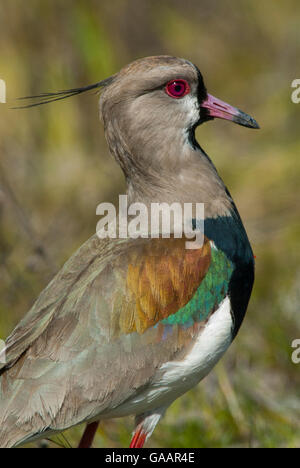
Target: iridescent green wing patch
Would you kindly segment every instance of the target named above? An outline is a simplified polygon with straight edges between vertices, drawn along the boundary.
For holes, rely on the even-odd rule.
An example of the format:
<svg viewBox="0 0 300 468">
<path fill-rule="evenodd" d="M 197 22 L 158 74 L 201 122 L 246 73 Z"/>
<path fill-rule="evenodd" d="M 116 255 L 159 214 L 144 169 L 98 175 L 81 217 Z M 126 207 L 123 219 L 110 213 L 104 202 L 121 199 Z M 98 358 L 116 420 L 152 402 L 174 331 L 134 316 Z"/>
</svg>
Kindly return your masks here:
<svg viewBox="0 0 300 468">
<path fill-rule="evenodd" d="M 167 325 L 182 325 L 189 327 L 193 325 L 193 323 L 198 322 L 205 321 L 209 316 L 217 307 L 227 295 L 229 283 L 233 270 L 233 265 L 224 252 L 215 248 L 211 248 L 211 261 L 210 266 L 205 276 L 192 299 L 183 307 L 173 314 L 161 321 L 162 324 Z"/>
</svg>

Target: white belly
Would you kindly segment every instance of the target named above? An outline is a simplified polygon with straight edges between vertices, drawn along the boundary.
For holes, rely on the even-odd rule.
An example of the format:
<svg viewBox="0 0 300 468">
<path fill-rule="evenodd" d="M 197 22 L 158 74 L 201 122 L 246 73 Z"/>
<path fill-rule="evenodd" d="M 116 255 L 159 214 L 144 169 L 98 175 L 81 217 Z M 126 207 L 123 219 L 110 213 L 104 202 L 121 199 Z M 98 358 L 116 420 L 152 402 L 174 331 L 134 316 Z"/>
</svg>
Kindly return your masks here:
<svg viewBox="0 0 300 468">
<path fill-rule="evenodd" d="M 212 314 L 206 326 L 197 339 L 189 354 L 181 361 L 175 361 L 163 364 L 161 371 L 163 371 L 163 375 L 159 381 L 159 385 L 166 385 L 170 386 L 183 384 L 187 381 L 193 381 L 197 383 L 206 376 L 218 361 L 230 345 L 232 338 L 232 328 L 233 324 L 229 297 L 226 297 L 222 302 L 216 312 Z"/>
<path fill-rule="evenodd" d="M 194 386 L 208 374 L 222 356 L 229 346 L 232 340 L 232 332 L 233 322 L 229 297 L 226 297 L 222 302 L 219 307 L 212 315 L 190 351 L 183 360 L 168 362 L 162 365 L 158 371 L 151 385 L 142 392 L 127 401 L 111 413 L 107 417 L 120 416 L 133 413 L 138 414 L 150 409 L 168 405 L 181 395 Z"/>
</svg>

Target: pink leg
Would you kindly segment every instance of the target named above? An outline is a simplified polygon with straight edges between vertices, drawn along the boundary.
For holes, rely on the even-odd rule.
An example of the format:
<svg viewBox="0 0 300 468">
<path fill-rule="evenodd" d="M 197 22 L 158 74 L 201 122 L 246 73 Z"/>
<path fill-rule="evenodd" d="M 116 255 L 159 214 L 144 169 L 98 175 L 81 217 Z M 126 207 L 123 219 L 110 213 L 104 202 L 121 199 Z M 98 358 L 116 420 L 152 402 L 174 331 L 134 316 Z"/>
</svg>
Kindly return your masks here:
<svg viewBox="0 0 300 468">
<path fill-rule="evenodd" d="M 129 449 L 130 448 L 142 448 L 145 442 L 147 434 L 141 429 L 143 428 L 137 428 L 135 432 L 131 441 Z"/>
<path fill-rule="evenodd" d="M 87 425 L 85 429 L 79 444 L 77 448 L 91 448 L 94 438 L 99 424 L 100 423 L 96 421 Z"/>
</svg>

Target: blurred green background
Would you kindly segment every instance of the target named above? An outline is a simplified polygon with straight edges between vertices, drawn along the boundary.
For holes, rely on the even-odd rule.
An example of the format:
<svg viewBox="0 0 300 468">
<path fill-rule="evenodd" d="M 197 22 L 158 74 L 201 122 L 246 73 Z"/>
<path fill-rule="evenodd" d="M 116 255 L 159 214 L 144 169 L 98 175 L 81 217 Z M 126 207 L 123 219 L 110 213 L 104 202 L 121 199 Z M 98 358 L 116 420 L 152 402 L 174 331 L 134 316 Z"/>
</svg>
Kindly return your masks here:
<svg viewBox="0 0 300 468">
<path fill-rule="evenodd" d="M 197 139 L 213 160 L 235 199 L 249 235 L 256 258 L 256 282 L 248 312 L 238 337 L 222 361 L 205 381 L 173 404 L 151 438 L 147 447 L 300 447 L 300 366 L 291 362 L 292 341 L 300 336 L 299 292 L 300 182 L 300 147 L 299 130 L 300 106 L 291 102 L 291 81 L 299 77 L 300 37 L 299 30 L 300 10 L 298 0 L 288 0 L 284 2 L 243 0 L 111 0 L 0 0 L 0 78 L 6 80 L 8 105 L 0 104 L 0 337 L 5 338 L 66 259 L 89 237 L 94 234 L 97 221 L 96 206 L 102 201 L 116 201 L 118 194 L 125 191 L 123 174 L 109 154 L 98 118 L 98 97 L 92 94 L 28 110 L 10 110 L 16 97 L 91 84 L 116 72 L 127 63 L 142 56 L 161 54 L 182 56 L 194 62 L 202 71 L 209 92 L 252 115 L 261 125 L 261 131 L 253 131 L 219 120 L 207 123 L 197 130 Z M 128 447 L 134 419 L 104 421 L 99 430 L 94 445 L 98 447 Z M 58 444 L 75 446 L 83 429 L 78 427 L 55 439 Z"/>
</svg>

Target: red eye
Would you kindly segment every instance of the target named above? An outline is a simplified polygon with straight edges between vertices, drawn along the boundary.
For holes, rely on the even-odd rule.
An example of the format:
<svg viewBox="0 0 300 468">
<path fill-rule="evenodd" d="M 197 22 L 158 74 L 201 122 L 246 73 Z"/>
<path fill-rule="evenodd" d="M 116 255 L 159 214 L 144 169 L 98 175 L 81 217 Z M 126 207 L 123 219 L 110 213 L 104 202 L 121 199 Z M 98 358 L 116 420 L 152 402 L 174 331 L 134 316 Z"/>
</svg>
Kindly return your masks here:
<svg viewBox="0 0 300 468">
<path fill-rule="evenodd" d="M 173 98 L 181 98 L 190 92 L 190 88 L 187 82 L 188 81 L 183 80 L 179 79 L 181 80 L 173 80 L 168 83 L 165 88 L 167 94 Z"/>
</svg>

